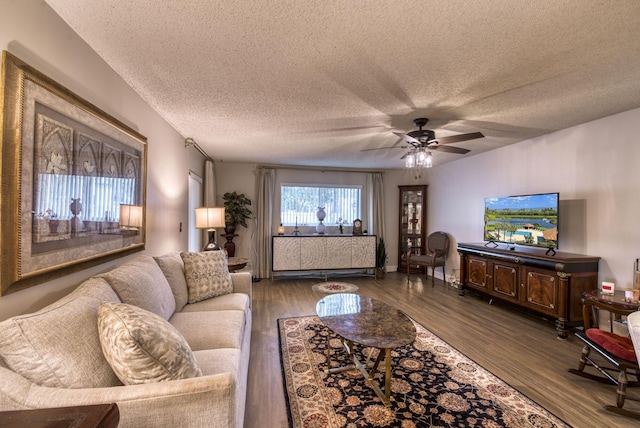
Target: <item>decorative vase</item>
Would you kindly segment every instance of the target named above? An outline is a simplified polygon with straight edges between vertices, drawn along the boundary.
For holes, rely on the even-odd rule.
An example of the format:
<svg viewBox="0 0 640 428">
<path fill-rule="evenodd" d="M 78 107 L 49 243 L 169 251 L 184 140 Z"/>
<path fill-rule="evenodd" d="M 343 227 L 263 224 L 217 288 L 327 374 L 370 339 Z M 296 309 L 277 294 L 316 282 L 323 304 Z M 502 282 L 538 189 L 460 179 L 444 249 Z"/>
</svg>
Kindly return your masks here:
<svg viewBox="0 0 640 428">
<path fill-rule="evenodd" d="M 82 210 L 82 204 L 80 198 L 72 198 L 72 202 L 69 207 L 70 210 L 73 215 L 70 222 L 71 228 L 72 233 L 76 233 L 83 230 L 83 226 L 82 222 L 78 217 L 78 216 Z"/>
<path fill-rule="evenodd" d="M 57 234 L 57 232 L 59 224 L 59 220 L 55 219 L 51 219 L 49 220 L 49 224 L 50 234 L 52 235 Z"/>
<path fill-rule="evenodd" d="M 72 202 L 69 207 L 71 212 L 75 216 L 77 216 L 82 210 L 82 206 L 81 199 L 79 198 L 72 198 Z"/>
<path fill-rule="evenodd" d="M 224 247 L 227 252 L 228 257 L 235 257 L 235 252 L 236 246 L 233 241 L 234 237 L 239 236 L 235 233 L 236 229 L 236 225 L 227 225 L 224 229 L 225 233 L 224 237 L 226 238 L 226 243 L 225 241 Z"/>
<path fill-rule="evenodd" d="M 324 226 L 323 221 L 326 217 L 326 212 L 324 211 L 324 207 L 318 207 L 318 210 L 316 214 L 319 221 L 319 223 L 316 227 L 316 230 L 318 234 L 324 234 L 326 229 L 325 224 Z"/>
</svg>

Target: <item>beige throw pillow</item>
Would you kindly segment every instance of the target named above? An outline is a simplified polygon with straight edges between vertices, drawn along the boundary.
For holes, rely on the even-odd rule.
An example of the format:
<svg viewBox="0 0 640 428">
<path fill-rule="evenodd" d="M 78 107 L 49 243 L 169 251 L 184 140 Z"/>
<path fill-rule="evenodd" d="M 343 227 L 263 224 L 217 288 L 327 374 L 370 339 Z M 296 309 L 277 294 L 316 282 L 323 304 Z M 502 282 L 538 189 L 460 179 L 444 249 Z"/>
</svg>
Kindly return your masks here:
<svg viewBox="0 0 640 428">
<path fill-rule="evenodd" d="M 140 307 L 156 314 L 168 320 L 175 311 L 176 305 L 172 290 L 165 276 L 153 257 L 145 255 L 140 255 L 110 271 L 98 276 L 105 279 L 112 287 L 122 302 Z"/>
<path fill-rule="evenodd" d="M 196 377 L 202 375 L 197 365 L 191 349 L 182 335 L 169 323 L 159 316 L 136 306 L 126 304 L 102 303 L 98 309 L 98 331 L 103 352 L 113 371 L 125 385 L 148 383 Z"/>
<path fill-rule="evenodd" d="M 233 292 L 233 286 L 227 263 L 226 254 L 222 251 L 208 251 L 199 253 L 193 252 L 182 252 L 181 256 L 184 263 L 185 273 L 188 289 L 188 299 L 189 303 L 195 303 L 213 297 L 231 293 Z"/>
<path fill-rule="evenodd" d="M 119 298 L 106 281 L 98 278 L 90 278 L 65 297 L 34 313 L 13 317 L 0 323 L 0 360 L 4 360 L 4 365 L 27 379 L 41 386 L 71 388 L 95 388 L 121 385 L 102 352 L 97 329 L 98 308 L 101 302 L 120 302 Z"/>
<path fill-rule="evenodd" d="M 155 256 L 154 258 L 165 276 L 171 288 L 175 301 L 175 312 L 180 312 L 188 302 L 188 289 L 186 281 L 183 262 L 179 252 L 178 251 L 160 256 Z"/>
</svg>

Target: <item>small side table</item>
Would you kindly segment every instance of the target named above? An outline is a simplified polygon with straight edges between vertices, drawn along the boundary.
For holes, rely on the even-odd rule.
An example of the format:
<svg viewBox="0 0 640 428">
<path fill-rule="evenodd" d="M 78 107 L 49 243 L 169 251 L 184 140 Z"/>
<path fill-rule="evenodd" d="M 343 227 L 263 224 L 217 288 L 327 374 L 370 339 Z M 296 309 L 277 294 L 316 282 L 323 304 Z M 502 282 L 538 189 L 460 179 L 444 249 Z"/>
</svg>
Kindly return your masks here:
<svg viewBox="0 0 640 428">
<path fill-rule="evenodd" d="M 116 428 L 119 423 L 119 411 L 117 405 L 113 403 L 109 404 L 37 409 L 23 410 L 0 412 L 0 425 L 4 428 L 21 428 L 25 427 L 36 428 L 48 428 L 52 427 L 61 428 Z"/>
<path fill-rule="evenodd" d="M 616 291 L 613 295 L 601 293 L 598 289 L 592 291 L 584 292 L 582 300 L 583 306 L 583 318 L 585 330 L 598 325 L 598 319 L 597 312 L 599 309 L 609 311 L 610 313 L 610 325 L 612 331 L 613 323 L 614 319 L 619 319 L 632 313 L 640 310 L 640 302 L 626 302 L 624 295 L 624 291 Z"/>
<path fill-rule="evenodd" d="M 235 257 L 228 257 L 228 268 L 230 272 L 235 272 L 244 268 L 248 264 L 249 260 L 245 258 Z"/>
</svg>

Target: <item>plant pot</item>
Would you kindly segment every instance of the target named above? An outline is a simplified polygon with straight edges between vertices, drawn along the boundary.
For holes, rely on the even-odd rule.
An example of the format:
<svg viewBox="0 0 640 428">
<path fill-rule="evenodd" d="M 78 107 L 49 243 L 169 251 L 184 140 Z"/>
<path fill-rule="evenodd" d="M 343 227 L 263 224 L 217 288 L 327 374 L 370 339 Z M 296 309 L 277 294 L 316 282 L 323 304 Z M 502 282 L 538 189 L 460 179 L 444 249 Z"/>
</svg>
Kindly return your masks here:
<svg viewBox="0 0 640 428">
<path fill-rule="evenodd" d="M 375 278 L 378 279 L 383 279 L 385 276 L 385 272 L 384 268 L 376 268 L 375 271 Z"/>
</svg>

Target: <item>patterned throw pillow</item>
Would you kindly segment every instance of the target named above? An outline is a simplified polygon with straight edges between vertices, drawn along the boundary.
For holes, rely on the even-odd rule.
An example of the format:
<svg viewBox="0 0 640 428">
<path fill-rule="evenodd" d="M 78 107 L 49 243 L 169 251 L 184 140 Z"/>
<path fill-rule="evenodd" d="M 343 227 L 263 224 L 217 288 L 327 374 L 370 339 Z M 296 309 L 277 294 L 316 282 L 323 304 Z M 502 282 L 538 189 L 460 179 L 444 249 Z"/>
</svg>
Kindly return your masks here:
<svg viewBox="0 0 640 428">
<path fill-rule="evenodd" d="M 199 253 L 193 252 L 182 252 L 181 255 L 184 263 L 185 273 L 188 289 L 188 299 L 189 303 L 195 303 L 213 297 L 231 293 L 233 292 L 233 286 L 227 263 L 226 254 L 222 251 L 208 251 Z"/>
<path fill-rule="evenodd" d="M 100 304 L 98 311 L 98 331 L 103 353 L 117 376 L 125 385 L 148 383 L 196 377 L 202 374 L 196 363 L 192 350 L 182 335 L 168 322 L 157 315 L 138 307 L 122 303 L 105 303 Z"/>
</svg>

